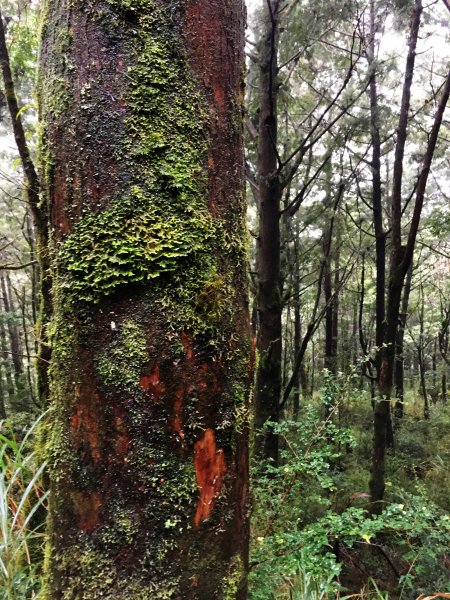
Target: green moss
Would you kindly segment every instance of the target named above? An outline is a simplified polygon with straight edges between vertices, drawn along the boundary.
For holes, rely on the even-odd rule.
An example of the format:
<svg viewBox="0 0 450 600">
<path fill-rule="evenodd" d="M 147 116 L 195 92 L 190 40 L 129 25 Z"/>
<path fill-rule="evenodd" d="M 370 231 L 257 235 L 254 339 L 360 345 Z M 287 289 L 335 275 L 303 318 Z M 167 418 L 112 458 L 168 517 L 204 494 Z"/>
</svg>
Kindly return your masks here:
<svg viewBox="0 0 450 600">
<path fill-rule="evenodd" d="M 134 12 L 138 23 L 133 36 L 132 58 L 128 68 L 125 95 L 127 105 L 126 132 L 122 148 L 117 150 L 117 160 L 128 163 L 133 185 L 115 198 L 106 210 L 84 215 L 63 244 L 59 252 L 60 272 L 64 289 L 77 300 L 98 301 L 125 284 L 147 282 L 183 268 L 185 259 L 202 261 L 211 254 L 211 244 L 217 228 L 208 214 L 206 161 L 208 145 L 204 133 L 207 116 L 183 51 L 175 41 L 172 26 L 164 12 L 156 3 L 148 0 L 135 3 L 109 1 L 115 10 Z"/>
<path fill-rule="evenodd" d="M 146 351 L 146 342 L 144 334 L 140 330 L 138 325 L 129 319 L 120 324 L 119 330 L 114 334 L 114 338 L 111 344 L 104 348 L 97 360 L 96 369 L 101 381 L 102 385 L 114 387 L 123 390 L 132 390 L 138 387 L 141 371 L 143 366 L 148 359 Z"/>
<path fill-rule="evenodd" d="M 76 228 L 74 233 L 66 239 L 59 256 L 69 276 L 61 284 L 80 300 L 95 301 L 113 292 L 120 286 L 127 283 L 147 282 L 179 268 L 181 260 L 200 251 L 208 237 L 211 226 L 207 215 L 201 215 L 195 218 L 173 216 L 161 217 L 149 201 L 142 202 L 143 208 L 134 206 L 136 198 L 140 198 L 140 190 L 136 191 L 134 199 L 116 203 L 111 208 L 96 214 L 91 214 L 84 217 Z"/>
<path fill-rule="evenodd" d="M 223 600 L 235 600 L 238 592 L 242 585 L 243 579 L 245 576 L 245 569 L 241 557 L 237 554 L 233 559 L 230 566 L 229 573 L 224 579 L 223 584 Z"/>
</svg>

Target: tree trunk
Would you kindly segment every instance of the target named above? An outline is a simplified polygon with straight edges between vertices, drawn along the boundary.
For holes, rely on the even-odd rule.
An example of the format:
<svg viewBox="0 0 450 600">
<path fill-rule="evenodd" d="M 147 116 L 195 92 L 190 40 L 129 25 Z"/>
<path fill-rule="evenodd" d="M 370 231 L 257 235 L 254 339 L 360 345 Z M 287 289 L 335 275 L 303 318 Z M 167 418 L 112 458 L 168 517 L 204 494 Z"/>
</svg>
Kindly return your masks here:
<svg viewBox="0 0 450 600">
<path fill-rule="evenodd" d="M 297 219 L 295 226 L 294 251 L 293 282 L 293 290 L 294 330 L 293 365 L 295 362 L 295 358 L 298 354 L 300 350 L 302 334 L 301 327 L 300 286 L 299 261 L 299 227 Z M 302 361 L 303 373 L 302 379 L 301 370 L 295 375 L 293 386 L 294 391 L 293 398 L 293 413 L 294 419 L 298 418 L 300 407 L 300 389 L 304 376 L 304 366 Z"/>
<path fill-rule="evenodd" d="M 9 275 L 5 276 L 0 272 L 0 281 L 1 291 L 9 338 L 11 353 L 11 358 L 14 369 L 14 378 L 16 391 L 15 401 L 11 408 L 13 412 L 25 411 L 29 404 L 26 397 L 26 390 L 23 363 L 23 354 L 20 341 L 19 332 L 15 319 L 15 308 L 12 293 L 12 287 Z"/>
<path fill-rule="evenodd" d="M 3 378 L 3 365 L 1 360 L 0 363 L 0 419 L 5 419 L 6 417 L 5 395 L 4 385 Z"/>
<path fill-rule="evenodd" d="M 51 221 L 54 281 L 51 436 L 48 441 L 51 484 L 45 597 L 55 599 L 96 597 L 124 599 L 184 598 L 205 600 L 245 599 L 248 543 L 248 510 L 247 403 L 251 348 L 247 298 L 245 209 L 243 193 L 242 96 L 244 7 L 241 0 L 139 0 L 132 3 L 121 0 L 47 0 L 41 53 L 40 100 L 44 181 Z"/>
<path fill-rule="evenodd" d="M 280 215 L 282 188 L 277 169 L 277 100 L 278 88 L 276 84 L 277 69 L 279 0 L 270 0 L 264 10 L 263 30 L 259 46 L 260 74 L 260 123 L 258 149 L 259 205 L 258 267 L 259 282 L 258 297 L 259 326 L 257 348 L 259 356 L 254 395 L 255 427 L 255 455 L 265 459 L 271 459 L 276 465 L 278 458 L 278 436 L 271 428 L 260 432 L 267 421 L 278 422 L 281 391 L 282 321 L 280 246 Z"/>
<path fill-rule="evenodd" d="M 432 385 L 431 396 L 433 404 L 436 404 L 438 400 L 438 395 L 437 372 L 437 339 L 435 339 L 434 344 L 432 356 Z"/>
<path fill-rule="evenodd" d="M 403 417 L 404 413 L 404 336 L 408 311 L 409 299 L 412 281 L 413 269 L 411 265 L 406 278 L 403 292 L 401 309 L 397 334 L 396 344 L 395 371 L 394 375 L 396 400 L 394 413 L 396 421 L 396 428 L 400 427 L 400 421 Z"/>
<path fill-rule="evenodd" d="M 14 406 L 16 397 L 16 393 L 13 376 L 13 367 L 11 359 L 10 346 L 9 348 L 4 321 L 4 313 L 0 313 L 0 349 L 2 360 L 2 365 L 4 370 L 6 387 L 4 389 L 4 397 L 1 404 L 8 407 L 7 414 L 14 411 Z"/>
<path fill-rule="evenodd" d="M 395 348 L 400 309 L 401 296 L 405 278 L 412 261 L 423 207 L 428 178 L 444 113 L 450 96 L 450 70 L 447 74 L 430 131 L 415 190 L 415 199 L 412 217 L 407 235 L 407 243 L 402 247 L 402 224 L 403 204 L 402 200 L 403 170 L 403 161 L 407 136 L 411 94 L 416 54 L 416 47 L 423 8 L 421 0 L 415 0 L 414 8 L 411 20 L 408 56 L 407 56 L 395 151 L 391 200 L 391 243 L 389 281 L 387 293 L 385 334 L 378 380 L 378 392 L 379 398 L 374 410 L 374 432 L 372 458 L 372 474 L 370 484 L 372 507 L 373 512 L 381 512 L 385 486 L 385 457 L 388 429 L 391 430 L 390 404 L 395 358 Z"/>
</svg>

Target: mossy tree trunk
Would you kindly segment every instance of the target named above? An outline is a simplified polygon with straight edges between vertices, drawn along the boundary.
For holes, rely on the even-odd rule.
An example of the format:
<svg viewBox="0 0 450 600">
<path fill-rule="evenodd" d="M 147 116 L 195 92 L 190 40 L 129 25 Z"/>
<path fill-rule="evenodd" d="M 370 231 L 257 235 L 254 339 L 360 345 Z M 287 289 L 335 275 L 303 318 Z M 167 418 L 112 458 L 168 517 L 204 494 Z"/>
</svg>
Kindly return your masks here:
<svg viewBox="0 0 450 600">
<path fill-rule="evenodd" d="M 251 349 L 247 301 L 245 204 L 243 195 L 242 88 L 244 10 L 242 0 L 47 0 L 44 12 L 40 81 L 43 177 L 51 222 L 54 287 L 53 352 L 51 372 L 52 413 L 47 443 L 51 477 L 51 499 L 46 566 L 46 597 L 53 599 L 86 598 L 145 599 L 174 598 L 211 600 L 245 598 L 248 539 L 247 407 Z"/>
</svg>

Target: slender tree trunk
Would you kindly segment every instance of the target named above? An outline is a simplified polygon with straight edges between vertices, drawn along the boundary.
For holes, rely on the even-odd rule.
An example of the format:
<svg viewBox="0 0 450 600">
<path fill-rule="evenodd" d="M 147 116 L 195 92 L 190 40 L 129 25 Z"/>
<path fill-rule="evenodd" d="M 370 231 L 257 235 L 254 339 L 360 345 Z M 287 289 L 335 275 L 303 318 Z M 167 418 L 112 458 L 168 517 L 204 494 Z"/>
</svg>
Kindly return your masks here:
<svg viewBox="0 0 450 600">
<path fill-rule="evenodd" d="M 395 410 L 396 428 L 400 427 L 400 422 L 404 414 L 404 336 L 408 311 L 409 299 L 412 281 L 413 270 L 412 264 L 408 271 L 403 292 L 401 309 L 397 334 L 396 346 L 395 369 L 395 391 L 396 399 Z"/>
<path fill-rule="evenodd" d="M 51 217 L 54 281 L 51 437 L 48 442 L 51 485 L 45 596 L 53 599 L 98 597 L 124 599 L 182 598 L 203 600 L 246 599 L 248 535 L 247 397 L 251 349 L 247 294 L 242 132 L 244 6 L 240 0 L 141 0 L 132 3 L 119 0 L 47 0 L 41 53 L 40 94 L 44 182 Z"/>
<path fill-rule="evenodd" d="M 340 278 L 340 244 L 341 242 L 340 235 L 339 218 L 336 228 L 334 260 L 334 269 L 333 294 L 334 295 L 332 305 L 332 355 L 336 358 L 334 359 L 335 367 L 335 373 L 338 369 L 338 353 L 339 331 L 340 330 L 339 323 L 339 292 L 341 283 Z M 349 368 L 350 362 L 349 358 L 350 353 L 348 351 L 346 363 L 343 367 L 343 371 L 345 371 Z M 345 358 L 345 352 L 343 352 L 344 356 Z"/>
<path fill-rule="evenodd" d="M 431 396 L 433 404 L 436 404 L 438 400 L 438 394 L 437 371 L 437 339 L 435 339 L 434 344 L 432 356 L 432 387 Z"/>
<path fill-rule="evenodd" d="M 26 312 L 27 306 L 27 295 L 26 288 L 24 285 L 22 292 L 22 296 L 20 304 L 22 321 L 22 325 L 24 341 L 24 345 L 26 353 L 27 361 L 26 367 L 29 396 L 34 406 L 42 407 L 41 405 L 37 400 L 35 395 L 34 378 L 34 366 L 31 357 L 32 353 L 30 348 L 30 344 L 28 331 L 29 325 Z"/>
<path fill-rule="evenodd" d="M 27 142 L 20 109 L 15 89 L 8 50 L 2 12 L 0 9 L 0 65 L 9 112 L 11 118 L 13 133 L 25 177 L 25 198 L 33 218 L 34 228 L 33 236 L 36 250 L 32 252 L 37 258 L 39 273 L 39 317 L 36 323 L 39 359 L 36 365 L 38 395 L 44 404 L 49 398 L 49 389 L 48 368 L 51 356 L 51 348 L 48 333 L 52 312 L 51 279 L 47 204 L 41 201 L 41 187 L 38 175 L 33 162 L 29 146 Z"/>
<path fill-rule="evenodd" d="M 0 363 L 0 419 L 5 419 L 6 417 L 6 399 L 4 386 L 3 375 L 3 365 L 1 360 Z"/>
<path fill-rule="evenodd" d="M 423 410 L 424 419 L 428 420 L 430 415 L 429 403 L 429 399 L 426 384 L 426 363 L 425 350 L 424 327 L 425 310 L 423 285 L 421 283 L 420 288 L 419 330 L 419 341 L 417 347 L 418 360 L 419 366 L 420 384 L 421 394 L 424 401 L 424 412 Z"/>
<path fill-rule="evenodd" d="M 2 404 L 7 406 L 7 413 L 15 412 L 14 411 L 16 397 L 16 393 L 13 376 L 13 365 L 12 365 L 10 349 L 8 342 L 4 321 L 4 314 L 0 313 L 0 348 L 2 359 L 3 368 L 5 375 L 5 382 L 6 386 L 4 390 L 4 398 Z"/>
<path fill-rule="evenodd" d="M 9 337 L 9 346 L 11 350 L 11 358 L 14 369 L 14 376 L 16 392 L 15 400 L 12 408 L 13 412 L 19 412 L 25 410 L 28 404 L 26 396 L 23 363 L 23 354 L 20 342 L 19 332 L 15 319 L 15 309 L 10 278 L 8 275 L 5 276 L 0 272 L 0 282 L 5 318 L 6 316 L 7 329 Z"/>
<path fill-rule="evenodd" d="M 386 285 L 386 234 L 383 223 L 383 211 L 381 177 L 381 141 L 376 62 L 375 51 L 376 53 L 375 40 L 376 31 L 375 2 L 371 0 L 370 5 L 370 36 L 368 48 L 369 66 L 371 73 L 369 88 L 371 123 L 372 159 L 371 163 L 372 179 L 372 201 L 373 221 L 376 244 L 376 299 L 375 322 L 375 344 L 378 349 L 375 359 L 376 368 L 379 374 L 381 362 L 381 349 L 384 339 Z"/>
<path fill-rule="evenodd" d="M 294 313 L 294 337 L 293 360 L 293 365 L 295 362 L 295 358 L 300 351 L 302 334 L 301 329 L 300 291 L 299 256 L 299 232 L 298 219 L 295 228 L 294 251 L 293 282 L 293 293 L 294 299 L 293 303 Z M 295 376 L 293 386 L 294 390 L 293 399 L 293 409 L 294 419 L 298 418 L 300 407 L 300 394 L 301 380 L 302 378 L 300 369 Z"/>
<path fill-rule="evenodd" d="M 330 257 L 323 259 L 325 260 L 324 279 L 324 299 L 327 306 L 325 314 L 325 343 L 324 362 L 325 368 L 335 375 L 336 371 L 336 355 L 334 351 L 333 336 L 334 324 L 333 320 L 334 314 L 332 296 L 333 298 L 333 291 L 332 278 L 330 264 Z"/>
<path fill-rule="evenodd" d="M 31 266 L 31 308 L 32 322 L 35 327 L 38 321 L 39 305 L 39 270 L 37 264 L 35 264 L 36 258 L 36 253 L 35 248 L 36 244 L 31 217 L 28 210 L 27 211 L 25 225 L 25 235 L 29 248 L 29 260 L 33 263 Z M 38 352 L 37 342 L 35 351 Z"/>
<path fill-rule="evenodd" d="M 383 223 L 383 211 L 381 177 L 381 142 L 376 65 L 375 58 L 375 36 L 376 32 L 375 1 L 371 0 L 370 7 L 370 23 L 369 66 L 372 71 L 369 87 L 371 118 L 372 164 L 372 196 L 373 220 L 376 242 L 376 300 L 375 323 L 375 345 L 377 349 L 375 360 L 375 365 L 378 379 L 380 379 L 382 356 L 381 350 L 385 341 L 386 307 L 386 234 Z M 385 412 L 386 428 L 385 440 L 388 447 L 394 447 L 394 439 L 390 403 Z"/>
<path fill-rule="evenodd" d="M 277 100 L 278 88 L 276 83 L 277 71 L 278 36 L 280 0 L 269 0 L 264 9 L 261 39 L 259 45 L 260 79 L 260 122 L 258 148 L 259 208 L 258 262 L 259 278 L 258 298 L 259 326 L 257 348 L 259 357 L 254 394 L 255 428 L 255 456 L 265 459 L 270 459 L 276 464 L 278 460 L 278 436 L 271 428 L 261 431 L 266 421 L 279 422 L 281 387 L 282 323 L 281 278 L 280 253 L 280 215 L 282 188 L 277 169 Z"/>
<path fill-rule="evenodd" d="M 442 374 L 441 381 L 441 400 L 445 405 L 447 402 L 447 377 L 445 369 L 445 365 L 444 364 L 443 369 L 444 369 Z"/>
</svg>

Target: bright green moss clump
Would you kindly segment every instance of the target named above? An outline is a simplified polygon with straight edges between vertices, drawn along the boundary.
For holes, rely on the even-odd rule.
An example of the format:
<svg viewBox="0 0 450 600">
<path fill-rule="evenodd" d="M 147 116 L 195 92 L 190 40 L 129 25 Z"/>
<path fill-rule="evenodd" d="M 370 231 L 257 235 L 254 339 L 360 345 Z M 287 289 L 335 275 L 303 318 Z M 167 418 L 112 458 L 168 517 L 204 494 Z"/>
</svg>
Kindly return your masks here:
<svg viewBox="0 0 450 600">
<path fill-rule="evenodd" d="M 199 254 L 210 257 L 213 253 L 211 246 L 217 227 L 208 215 L 207 157 L 208 143 L 204 133 L 207 116 L 183 51 L 174 40 L 173 26 L 155 2 L 143 0 L 130 6 L 123 2 L 108 2 L 118 13 L 118 18 L 124 10 L 132 23 L 128 38 L 131 42 L 129 65 L 126 72 L 124 96 L 126 100 L 125 136 L 120 147 L 116 148 L 117 162 L 129 170 L 129 181 L 110 202 L 108 208 L 99 212 L 87 212 L 61 246 L 59 254 L 63 288 L 77 300 L 98 301 L 124 284 L 147 282 L 180 269 L 184 259 L 195 260 Z"/>
<path fill-rule="evenodd" d="M 143 210 L 137 210 L 131 206 L 132 202 L 127 201 L 97 214 L 87 214 L 65 242 L 59 255 L 68 275 L 62 284 L 80 300 L 95 301 L 113 292 L 122 284 L 145 282 L 158 277 L 163 273 L 175 271 L 179 267 L 180 260 L 199 251 L 209 234 L 208 229 L 209 223 L 207 217 L 181 219 L 176 216 L 169 216 L 164 221 L 151 206 Z"/>
</svg>

